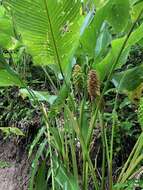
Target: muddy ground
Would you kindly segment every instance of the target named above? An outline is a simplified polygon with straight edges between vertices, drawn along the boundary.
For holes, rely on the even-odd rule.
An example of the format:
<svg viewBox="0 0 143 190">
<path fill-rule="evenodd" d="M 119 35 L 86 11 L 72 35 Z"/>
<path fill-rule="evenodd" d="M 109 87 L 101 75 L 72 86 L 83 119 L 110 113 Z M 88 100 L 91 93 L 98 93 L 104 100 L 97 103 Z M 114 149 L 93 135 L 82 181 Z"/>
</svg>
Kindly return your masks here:
<svg viewBox="0 0 143 190">
<path fill-rule="evenodd" d="M 28 172 L 29 174 L 29 169 L 28 169 L 30 164 L 28 160 L 26 151 L 25 150 L 21 145 L 16 142 L 16 139 L 12 138 L 13 139 L 6 139 L 4 140 L 1 136 L 0 138 L 0 190 L 27 190 L 28 188 L 28 183 L 29 179 Z"/>
</svg>

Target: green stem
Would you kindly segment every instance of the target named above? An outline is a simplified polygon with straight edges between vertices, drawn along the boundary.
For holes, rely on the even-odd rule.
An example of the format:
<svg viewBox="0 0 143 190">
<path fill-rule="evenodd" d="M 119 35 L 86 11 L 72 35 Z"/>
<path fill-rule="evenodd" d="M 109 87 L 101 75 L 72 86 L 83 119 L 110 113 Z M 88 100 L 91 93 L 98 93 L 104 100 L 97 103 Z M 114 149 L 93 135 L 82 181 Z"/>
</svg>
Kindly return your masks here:
<svg viewBox="0 0 143 190">
<path fill-rule="evenodd" d="M 83 190 L 87 190 L 88 188 L 88 163 L 85 158 L 85 157 L 84 155 L 83 162 Z"/>
<path fill-rule="evenodd" d="M 75 139 L 75 133 L 76 132 L 72 131 L 72 137 L 70 137 L 70 144 L 71 148 L 72 162 L 74 175 L 75 179 L 79 180 L 78 179 L 78 170 L 77 165 L 76 154 Z"/>
<path fill-rule="evenodd" d="M 95 189 L 95 190 L 99 190 L 97 178 L 95 174 L 95 168 L 94 168 L 91 160 L 89 155 L 90 154 L 86 155 L 89 166 L 91 173 L 94 185 Z"/>
<path fill-rule="evenodd" d="M 133 156 L 137 148 L 140 141 L 143 137 L 143 132 L 138 139 L 129 157 L 128 158 L 128 159 L 125 164 L 120 174 L 117 182 L 119 183 L 121 181 L 124 174 Z"/>
<path fill-rule="evenodd" d="M 52 155 L 51 140 L 50 130 L 49 129 L 48 116 L 45 108 L 43 104 L 42 106 L 43 114 L 44 114 L 46 121 L 45 119 L 45 123 L 47 128 L 48 139 L 49 145 L 50 157 L 51 167 L 52 181 L 52 190 L 55 190 L 54 173 L 54 169 Z"/>
<path fill-rule="evenodd" d="M 121 181 L 121 183 L 124 183 L 130 176 L 134 170 L 138 165 L 142 160 L 143 162 L 143 155 L 140 155 L 134 163 L 132 164 L 131 168 L 129 168 L 123 177 Z"/>
<path fill-rule="evenodd" d="M 42 67 L 43 70 L 48 79 L 53 87 L 55 92 L 58 93 L 58 90 L 50 76 L 45 67 Z"/>
<path fill-rule="evenodd" d="M 117 104 L 119 93 L 120 88 L 123 80 L 124 80 L 125 75 L 126 77 L 126 72 L 121 79 L 118 87 L 115 99 L 114 109 L 113 107 L 112 115 L 113 119 L 112 124 L 111 141 L 110 146 L 110 159 L 109 163 L 110 161 L 109 166 L 109 190 L 112 190 L 113 184 L 112 170 L 113 162 L 113 152 L 114 138 L 114 134 L 116 122 L 117 116 L 116 118 L 117 114 L 116 112 L 117 108 Z"/>
<path fill-rule="evenodd" d="M 102 113 L 99 113 L 99 117 L 101 130 L 102 145 L 102 175 L 101 186 L 101 190 L 105 190 L 105 172 L 106 162 L 105 164 L 106 160 L 106 151 L 105 136 L 105 130 L 103 121 L 103 117 Z"/>
<path fill-rule="evenodd" d="M 112 172 L 113 168 L 112 170 L 113 160 L 113 146 L 114 136 L 115 124 L 112 125 L 112 130 L 111 143 L 110 156 L 109 172 L 109 190 L 112 190 L 113 186 L 113 179 L 112 175 L 113 171 Z"/>
<path fill-rule="evenodd" d="M 64 135 L 65 143 L 65 151 L 66 163 L 65 164 L 68 171 L 69 171 L 69 162 L 70 164 L 69 159 L 69 153 L 68 144 L 67 135 L 66 131 Z"/>
<path fill-rule="evenodd" d="M 76 134 L 80 141 L 82 149 L 83 155 L 85 156 L 85 160 L 87 161 L 89 165 L 89 169 L 90 169 L 93 181 L 95 189 L 96 190 L 100 189 L 98 187 L 98 183 L 95 170 L 97 169 L 95 168 L 94 168 L 91 160 L 89 154 L 89 150 L 88 150 L 83 137 L 82 133 L 76 118 L 75 118 L 73 113 L 71 112 L 67 106 L 65 106 L 67 112 L 69 117 L 71 118 L 71 121 Z"/>
</svg>

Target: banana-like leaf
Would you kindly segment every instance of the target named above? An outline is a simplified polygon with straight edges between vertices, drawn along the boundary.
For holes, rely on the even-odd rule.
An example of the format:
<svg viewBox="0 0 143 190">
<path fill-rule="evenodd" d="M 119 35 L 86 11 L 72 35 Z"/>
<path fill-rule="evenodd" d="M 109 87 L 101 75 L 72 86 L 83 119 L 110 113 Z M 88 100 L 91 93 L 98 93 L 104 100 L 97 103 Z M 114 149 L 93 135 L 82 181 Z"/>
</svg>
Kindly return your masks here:
<svg viewBox="0 0 143 190">
<path fill-rule="evenodd" d="M 31 89 L 32 93 L 35 95 L 38 100 L 39 101 L 43 101 L 47 102 L 51 105 L 54 103 L 57 98 L 57 96 L 48 94 L 48 92 L 44 91 L 35 91 Z M 31 95 L 28 91 L 27 89 L 23 88 L 21 90 L 20 88 L 20 92 L 19 90 L 21 97 L 22 95 L 23 100 L 24 99 L 27 97 L 32 101 L 33 101 L 33 97 Z"/>
<path fill-rule="evenodd" d="M 116 32 L 120 32 L 124 30 L 128 23 L 130 17 L 129 10 L 130 12 L 130 7 L 129 0 L 110 0 L 107 5 L 106 7 L 106 11 L 108 11 L 107 16 L 105 19 L 107 19 L 110 24 L 112 25 Z"/>
<path fill-rule="evenodd" d="M 132 91 L 136 89 L 142 82 L 143 84 L 143 66 L 141 65 L 139 66 L 138 66 L 132 69 L 127 69 L 129 70 L 119 73 L 115 74 L 113 77 L 113 82 L 116 87 L 120 87 L 119 90 L 122 91 Z"/>
<path fill-rule="evenodd" d="M 132 20 L 136 20 L 138 16 L 138 14 L 143 8 L 143 1 L 141 0 L 142 1 L 137 1 L 132 8 L 132 14 L 131 17 L 132 15 Z M 143 17 L 143 16 L 141 17 L 142 19 Z"/>
<path fill-rule="evenodd" d="M 126 35 L 125 37 L 119 38 L 112 41 L 111 45 L 112 47 L 108 54 L 105 57 L 100 63 L 94 65 L 94 67 L 97 71 L 99 73 L 100 79 L 100 80 L 104 80 L 106 76 L 107 75 L 108 75 L 111 68 L 115 60 L 116 60 L 119 53 L 124 42 Z M 121 56 L 116 68 L 120 68 L 124 63 L 126 63 L 127 58 L 129 54 L 130 48 L 135 44 L 139 42 L 143 37 L 143 24 L 142 24 L 135 30 L 134 31 L 131 35 Z"/>
<path fill-rule="evenodd" d="M 88 23 L 84 33 L 83 34 L 81 38 L 81 43 L 82 51 L 83 51 L 90 56 L 93 57 L 95 56 L 95 49 L 97 45 L 97 40 L 99 36 L 101 33 L 100 31 L 103 24 L 103 22 L 108 21 L 108 22 L 114 29 L 117 33 L 120 32 L 124 31 L 130 19 L 130 12 L 129 4 L 129 0 L 123 0 L 125 1 L 117 0 L 111 0 L 107 1 L 103 0 L 104 1 L 98 1 L 100 2 L 95 1 L 96 4 L 100 4 L 99 9 L 98 7 L 94 17 L 93 16 L 93 20 Z"/>
<path fill-rule="evenodd" d="M 75 49 L 77 47 L 80 34 L 80 27 L 82 23 L 82 17 L 80 13 L 81 0 L 4 0 L 4 4 L 13 12 L 14 18 L 21 34 L 23 38 L 24 44 L 28 47 L 29 51 L 33 56 L 35 64 L 45 65 L 50 64 L 56 64 L 64 69 L 71 59 Z"/>
</svg>

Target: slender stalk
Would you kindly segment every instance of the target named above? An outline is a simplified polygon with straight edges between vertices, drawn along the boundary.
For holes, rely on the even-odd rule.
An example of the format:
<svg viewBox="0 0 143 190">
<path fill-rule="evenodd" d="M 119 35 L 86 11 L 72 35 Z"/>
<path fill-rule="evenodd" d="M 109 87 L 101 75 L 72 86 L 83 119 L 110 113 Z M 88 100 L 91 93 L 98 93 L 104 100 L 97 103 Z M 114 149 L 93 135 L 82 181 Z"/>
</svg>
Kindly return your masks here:
<svg viewBox="0 0 143 190">
<path fill-rule="evenodd" d="M 95 168 L 94 168 L 91 160 L 89 155 L 86 155 L 88 162 L 91 173 L 94 185 L 95 189 L 95 190 L 99 190 L 97 178 L 95 174 Z"/>
<path fill-rule="evenodd" d="M 122 77 L 118 86 L 117 92 L 116 94 L 114 107 L 112 113 L 112 119 L 113 117 L 112 126 L 111 138 L 110 147 L 110 157 L 109 172 L 109 189 L 112 190 L 113 182 L 112 172 L 113 160 L 113 150 L 114 138 L 114 134 L 116 122 L 117 116 L 116 118 L 117 114 L 116 112 L 117 108 L 117 104 L 119 93 L 120 88 L 123 80 L 124 80 L 124 78 L 126 75 L 126 73 L 124 73 L 123 77 Z"/>
<path fill-rule="evenodd" d="M 76 118 L 75 118 L 73 114 L 66 105 L 65 107 L 68 114 L 68 117 L 71 118 L 70 122 L 71 122 L 78 138 L 79 138 L 81 145 L 83 154 L 85 157 L 85 161 L 86 159 L 89 165 L 89 168 L 91 172 L 92 177 L 95 189 L 96 190 L 100 189 L 98 187 L 98 181 L 96 175 L 96 170 L 93 166 L 91 159 L 89 155 L 89 150 L 88 150 L 86 145 L 81 131 Z"/>
<path fill-rule="evenodd" d="M 83 190 L 87 190 L 88 188 L 88 163 L 85 158 L 84 156 L 83 161 Z"/>
<path fill-rule="evenodd" d="M 87 161 L 86 163 L 86 167 L 84 168 L 86 168 L 85 172 L 86 170 L 85 177 L 86 175 L 85 181 L 86 179 L 86 184 L 85 182 L 86 186 L 85 185 L 86 189 L 87 190 L 88 188 L 88 178 L 89 166 Z"/>
<path fill-rule="evenodd" d="M 135 164 L 132 164 L 131 168 L 129 168 L 123 177 L 121 181 L 121 183 L 123 183 L 129 178 L 133 171 L 137 166 L 143 159 L 143 155 L 140 155 L 134 163 Z"/>
<path fill-rule="evenodd" d="M 142 140 L 143 136 L 142 135 L 142 139 L 141 137 L 140 140 L 138 144 L 138 146 L 134 155 L 132 159 L 132 163 L 131 161 L 130 166 L 135 162 L 141 152 L 143 148 L 143 138 Z M 142 134 L 143 134 L 143 133 L 142 132 Z"/>
<path fill-rule="evenodd" d="M 42 107 L 43 113 L 46 119 L 45 122 L 47 129 L 48 139 L 49 145 L 50 157 L 51 167 L 52 181 L 52 190 L 55 190 L 54 173 L 54 169 L 52 155 L 51 141 L 51 137 L 49 129 L 49 125 L 47 121 L 48 121 L 48 116 L 45 108 L 43 104 Z"/>
<path fill-rule="evenodd" d="M 103 117 L 102 113 L 99 113 L 99 117 L 101 130 L 102 145 L 102 173 L 101 186 L 101 190 L 105 190 L 105 172 L 106 162 L 105 164 L 106 160 L 106 152 L 105 137 L 105 130 L 103 121 Z"/>
<path fill-rule="evenodd" d="M 113 171 L 112 173 L 113 159 L 113 144 L 114 138 L 115 124 L 115 119 L 113 119 L 114 121 L 112 125 L 112 130 L 111 141 L 110 156 L 109 172 L 109 190 L 112 190 L 113 184 L 113 179 L 112 175 Z"/>
<path fill-rule="evenodd" d="M 75 134 L 73 130 L 72 132 L 72 136 L 70 138 L 71 154 L 72 156 L 72 162 L 74 175 L 75 179 L 79 180 L 78 179 L 78 170 L 77 165 L 76 154 L 75 139 Z"/>
<path fill-rule="evenodd" d="M 83 190 L 87 190 L 88 188 L 88 169 L 89 169 L 87 160 L 85 155 L 83 152 L 83 167 L 82 178 Z M 80 108 L 80 112 L 79 125 L 82 130 L 83 122 L 84 115 L 84 111 L 85 101 L 86 103 L 85 97 L 84 97 L 81 103 Z"/>
<path fill-rule="evenodd" d="M 42 67 L 43 70 L 48 79 L 53 87 L 55 92 L 56 92 L 57 94 L 58 90 L 50 76 L 45 67 Z"/>
<path fill-rule="evenodd" d="M 104 135 L 106 136 L 104 137 L 105 139 L 106 153 L 107 161 L 108 165 L 108 169 L 110 165 L 110 158 L 109 154 L 110 156 L 109 152 L 108 139 L 107 141 L 106 129 Z"/>
<path fill-rule="evenodd" d="M 66 131 L 64 135 L 65 143 L 65 155 L 66 159 L 65 157 L 66 161 L 66 167 L 69 172 L 69 153 L 68 144 L 67 135 Z"/>
<path fill-rule="evenodd" d="M 125 172 L 134 154 L 137 148 L 140 141 L 143 137 L 143 132 L 138 139 L 129 157 L 128 158 L 128 159 L 125 164 L 120 174 L 117 182 L 119 183 L 121 180 L 123 176 L 123 175 Z"/>
<path fill-rule="evenodd" d="M 85 156 L 85 160 L 87 160 L 89 167 L 89 168 L 91 172 L 92 177 L 95 189 L 95 190 L 99 190 L 97 177 L 96 176 L 96 171 L 95 173 L 96 169 L 95 167 L 94 169 L 90 156 L 89 155 L 89 151 L 88 151 L 85 143 L 81 133 L 80 132 L 79 137 L 81 144 L 83 153 Z"/>
</svg>

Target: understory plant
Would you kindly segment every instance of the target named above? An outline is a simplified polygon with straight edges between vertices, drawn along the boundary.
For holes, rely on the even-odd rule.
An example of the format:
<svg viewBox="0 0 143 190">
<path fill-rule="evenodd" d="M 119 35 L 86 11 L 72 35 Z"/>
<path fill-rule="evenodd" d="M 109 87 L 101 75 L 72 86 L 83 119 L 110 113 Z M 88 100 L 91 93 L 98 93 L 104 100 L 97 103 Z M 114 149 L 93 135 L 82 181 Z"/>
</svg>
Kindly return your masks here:
<svg viewBox="0 0 143 190">
<path fill-rule="evenodd" d="M 3 0 L 0 10 L 0 46 L 1 50 L 0 55 L 0 87 L 13 86 L 18 86 L 20 95 L 28 98 L 34 108 L 40 110 L 42 114 L 41 119 L 41 126 L 32 143 L 29 152 L 29 159 L 34 153 L 34 158 L 31 168 L 29 189 L 43 190 L 50 189 L 56 190 L 61 189 L 76 190 L 81 189 L 85 190 L 90 189 L 100 190 L 110 189 L 131 189 L 135 187 L 137 171 L 140 171 L 143 158 L 142 150 L 143 146 L 143 134 L 140 127 L 137 140 L 131 152 L 119 168 L 114 168 L 114 141 L 116 137 L 115 132 L 119 125 L 120 120 L 118 110 L 118 105 L 120 94 L 124 94 L 130 96 L 143 82 L 142 76 L 143 72 L 142 64 L 128 69 L 126 66 L 130 52 L 132 46 L 137 44 L 142 48 L 143 32 L 143 2 L 138 0 L 103 0 L 105 1 L 87 0 L 83 1 L 77 0 Z M 25 69 L 30 62 L 41 69 L 41 75 L 44 76 L 52 90 L 47 92 L 46 90 L 40 91 L 31 87 L 31 83 L 27 77 Z M 107 101 L 105 97 L 110 88 L 110 84 L 114 85 L 114 102 L 110 112 L 110 120 L 106 120 L 106 112 Z M 142 95 L 140 92 L 137 108 L 139 107 L 138 116 L 140 125 L 142 128 L 143 109 Z M 22 56 L 21 66 L 19 64 L 17 54 Z"/>
</svg>

